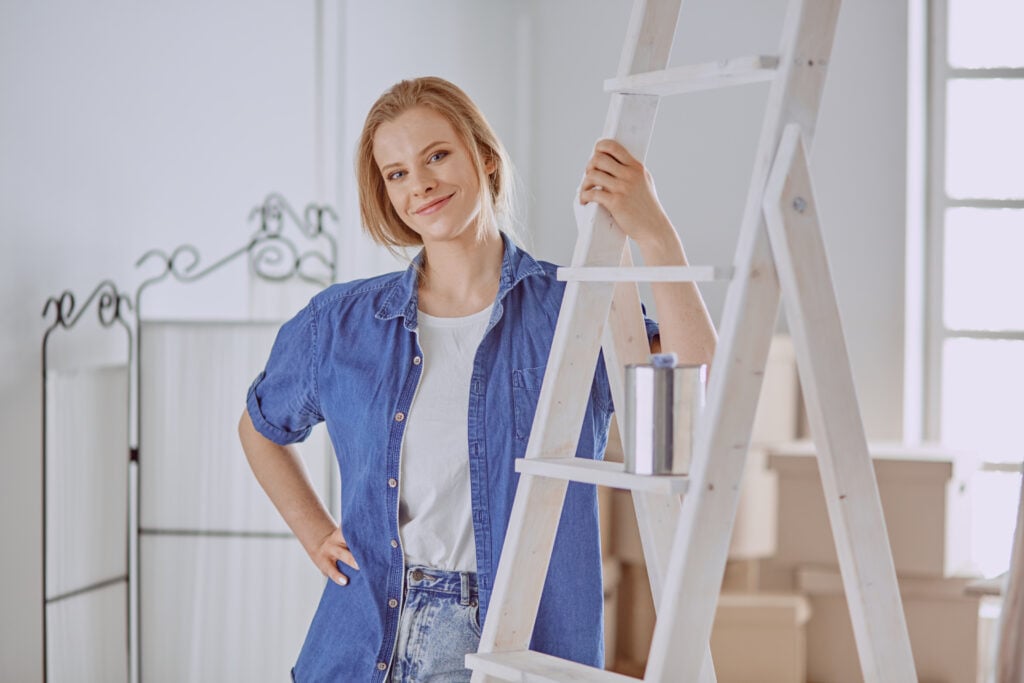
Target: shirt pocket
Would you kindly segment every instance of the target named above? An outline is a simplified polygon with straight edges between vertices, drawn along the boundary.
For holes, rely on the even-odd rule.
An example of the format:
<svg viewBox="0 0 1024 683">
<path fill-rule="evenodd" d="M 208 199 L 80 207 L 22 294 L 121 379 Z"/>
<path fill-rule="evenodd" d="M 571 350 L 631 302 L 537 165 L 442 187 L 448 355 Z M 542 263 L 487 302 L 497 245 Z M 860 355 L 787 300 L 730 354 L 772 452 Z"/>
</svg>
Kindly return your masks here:
<svg viewBox="0 0 1024 683">
<path fill-rule="evenodd" d="M 517 440 L 528 441 L 539 398 L 546 366 L 534 367 L 536 368 L 512 369 L 514 428 L 514 435 Z"/>
</svg>

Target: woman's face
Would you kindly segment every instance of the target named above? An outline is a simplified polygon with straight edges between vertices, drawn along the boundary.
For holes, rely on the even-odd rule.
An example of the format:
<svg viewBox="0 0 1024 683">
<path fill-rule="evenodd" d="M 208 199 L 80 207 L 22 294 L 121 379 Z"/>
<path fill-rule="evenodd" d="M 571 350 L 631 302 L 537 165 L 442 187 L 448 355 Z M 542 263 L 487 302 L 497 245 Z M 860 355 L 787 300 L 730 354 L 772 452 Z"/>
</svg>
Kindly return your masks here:
<svg viewBox="0 0 1024 683">
<path fill-rule="evenodd" d="M 379 125 L 373 140 L 373 157 L 383 177 L 388 196 L 395 210 L 407 226 L 421 236 L 425 246 L 454 241 L 472 244 L 476 242 L 478 222 L 480 218 L 480 182 L 469 151 L 446 118 L 429 107 L 413 107 L 392 121 Z M 493 168 L 485 168 L 486 173 L 491 173 Z"/>
</svg>

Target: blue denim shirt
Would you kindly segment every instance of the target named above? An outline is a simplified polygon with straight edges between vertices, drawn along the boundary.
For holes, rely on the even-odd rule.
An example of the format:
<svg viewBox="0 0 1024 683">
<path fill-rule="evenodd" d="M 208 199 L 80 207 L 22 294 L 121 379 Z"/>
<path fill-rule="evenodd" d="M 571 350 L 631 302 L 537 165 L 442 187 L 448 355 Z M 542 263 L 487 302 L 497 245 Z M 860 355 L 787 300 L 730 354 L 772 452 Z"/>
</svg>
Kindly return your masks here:
<svg viewBox="0 0 1024 683">
<path fill-rule="evenodd" d="M 292 674 L 297 681 L 383 681 L 394 649 L 403 594 L 403 557 L 398 520 L 400 460 L 405 423 L 422 370 L 422 353 L 417 344 L 417 272 L 414 265 L 405 271 L 332 286 L 315 296 L 303 310 L 281 327 L 266 367 L 249 389 L 247 409 L 259 433 L 281 445 L 303 440 L 315 424 L 325 421 L 341 473 L 341 527 L 360 570 L 341 567 L 351 581 L 344 588 L 328 580 Z M 514 470 L 514 459 L 524 455 L 564 291 L 552 264 L 537 261 L 503 237 L 505 245 L 499 290 L 488 327 L 476 353 L 469 390 L 468 429 L 472 516 L 476 550 L 481 624 L 485 618 L 519 476 Z M 603 599 L 596 487 L 572 482 L 568 490 L 530 648 L 600 668 L 603 663 Z M 611 396 L 603 360 L 598 360 L 576 457 L 603 458 L 612 408 Z M 648 334 L 655 335 L 657 327 L 648 320 Z"/>
</svg>

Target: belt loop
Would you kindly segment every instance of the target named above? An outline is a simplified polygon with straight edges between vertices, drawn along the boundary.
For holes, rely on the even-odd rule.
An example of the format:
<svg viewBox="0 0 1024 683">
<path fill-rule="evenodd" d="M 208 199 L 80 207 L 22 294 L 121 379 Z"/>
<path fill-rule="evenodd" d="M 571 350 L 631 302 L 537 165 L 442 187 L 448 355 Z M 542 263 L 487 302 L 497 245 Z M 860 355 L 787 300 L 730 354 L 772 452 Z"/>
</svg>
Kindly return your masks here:
<svg viewBox="0 0 1024 683">
<path fill-rule="evenodd" d="M 470 592 L 469 579 L 470 577 L 468 572 L 460 572 L 460 604 L 464 606 L 469 605 L 471 597 Z"/>
</svg>

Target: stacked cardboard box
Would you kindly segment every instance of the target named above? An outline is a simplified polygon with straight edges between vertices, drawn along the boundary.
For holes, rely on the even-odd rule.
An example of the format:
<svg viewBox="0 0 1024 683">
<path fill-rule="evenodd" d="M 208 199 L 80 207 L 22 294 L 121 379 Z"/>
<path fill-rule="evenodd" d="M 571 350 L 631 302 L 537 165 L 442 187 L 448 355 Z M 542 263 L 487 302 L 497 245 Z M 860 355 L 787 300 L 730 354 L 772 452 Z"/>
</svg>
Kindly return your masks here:
<svg viewBox="0 0 1024 683">
<path fill-rule="evenodd" d="M 772 595 L 726 592 L 721 595 L 712 635 L 712 651 L 719 683 L 753 680 L 766 683 L 803 683 L 805 679 L 805 625 L 811 612 L 806 598 L 795 593 Z M 607 555 L 619 563 L 617 618 L 615 643 L 607 643 L 611 670 L 634 676 L 643 676 L 655 623 L 655 612 L 631 495 L 628 491 L 601 491 L 602 523 L 609 537 L 604 540 Z M 752 563 L 775 552 L 776 475 L 766 466 L 766 450 L 753 447 L 743 479 L 740 503 L 729 550 L 730 568 L 734 571 L 756 566 Z M 792 346 L 787 337 L 779 336 L 773 340 L 752 439 L 760 444 L 793 440 L 797 434 L 799 394 Z M 608 459 L 621 460 L 616 434 L 611 435 Z M 744 581 L 743 585 L 756 587 L 756 580 Z"/>
<path fill-rule="evenodd" d="M 974 683 L 978 659 L 979 598 L 964 591 L 969 580 L 955 575 L 967 566 L 965 553 L 969 547 L 963 515 L 966 508 L 966 484 L 955 475 L 956 454 L 930 445 L 911 449 L 899 445 L 871 444 L 870 449 L 919 680 L 940 683 Z M 759 590 L 795 589 L 810 599 L 812 615 L 808 627 L 808 680 L 819 683 L 839 683 L 862 680 L 851 623 L 813 444 L 806 442 L 776 446 L 769 451 L 768 464 L 778 475 L 778 551 L 773 557 L 759 562 L 757 576 Z"/>
<path fill-rule="evenodd" d="M 787 337 L 776 337 L 773 342 L 755 424 L 721 595 L 712 634 L 712 650 L 718 681 L 774 681 L 828 683 L 862 680 L 813 445 L 795 441 L 801 429 L 800 398 L 793 349 Z M 966 557 L 969 548 L 968 481 L 953 468 L 958 454 L 937 447 L 907 448 L 872 443 L 871 452 L 920 681 L 956 683 L 974 681 L 978 661 L 979 597 L 966 594 L 964 575 L 971 569 Z M 617 563 L 617 633 L 609 648 L 609 669 L 642 677 L 656 620 L 630 493 L 623 491 L 603 492 L 602 507 L 606 551 Z"/>
</svg>

